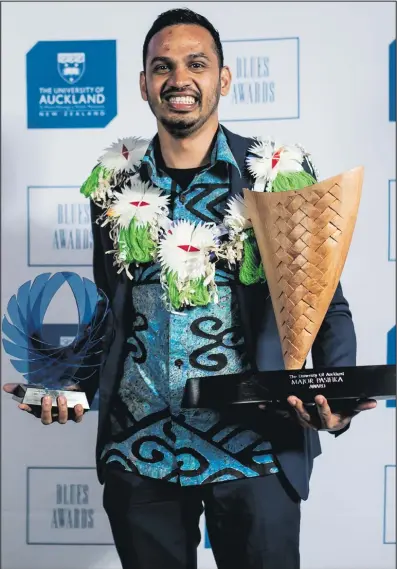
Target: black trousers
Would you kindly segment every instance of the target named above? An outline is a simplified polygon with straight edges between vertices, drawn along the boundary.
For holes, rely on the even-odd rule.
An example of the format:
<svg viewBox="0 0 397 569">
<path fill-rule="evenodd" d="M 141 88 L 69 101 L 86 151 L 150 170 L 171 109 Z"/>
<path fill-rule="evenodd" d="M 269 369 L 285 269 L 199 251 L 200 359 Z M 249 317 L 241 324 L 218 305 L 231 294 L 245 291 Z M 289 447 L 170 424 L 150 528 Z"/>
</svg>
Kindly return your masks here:
<svg viewBox="0 0 397 569">
<path fill-rule="evenodd" d="M 204 509 L 209 537 L 218 569 L 299 569 L 300 500 L 288 486 L 282 475 L 275 474 L 262 477 L 217 483 L 194 487 L 181 487 L 173 483 L 144 478 L 111 466 L 107 471 L 104 486 L 103 504 L 109 519 L 117 551 L 124 569 L 197 569 L 197 547 L 200 541 L 199 519 Z"/>
</svg>

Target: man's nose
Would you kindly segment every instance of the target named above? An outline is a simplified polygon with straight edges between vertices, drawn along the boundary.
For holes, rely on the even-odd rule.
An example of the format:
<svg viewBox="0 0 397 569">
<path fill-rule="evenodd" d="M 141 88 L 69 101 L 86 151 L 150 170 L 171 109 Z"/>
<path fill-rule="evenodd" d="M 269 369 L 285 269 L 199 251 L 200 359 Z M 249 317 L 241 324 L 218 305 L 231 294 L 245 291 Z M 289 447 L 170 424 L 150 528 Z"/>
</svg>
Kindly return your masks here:
<svg viewBox="0 0 397 569">
<path fill-rule="evenodd" d="M 191 84 L 191 79 L 189 75 L 188 70 L 183 66 L 178 66 L 174 68 L 173 72 L 170 77 L 168 83 L 174 86 L 179 89 L 188 88 Z"/>
</svg>

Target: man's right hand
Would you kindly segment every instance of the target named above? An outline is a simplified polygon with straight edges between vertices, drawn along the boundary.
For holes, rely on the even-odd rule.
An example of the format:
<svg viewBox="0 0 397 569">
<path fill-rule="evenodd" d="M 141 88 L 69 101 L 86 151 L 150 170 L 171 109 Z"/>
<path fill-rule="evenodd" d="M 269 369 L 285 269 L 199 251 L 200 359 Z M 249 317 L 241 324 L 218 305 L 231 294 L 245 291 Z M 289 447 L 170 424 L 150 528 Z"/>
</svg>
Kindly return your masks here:
<svg viewBox="0 0 397 569">
<path fill-rule="evenodd" d="M 74 408 L 72 413 L 68 414 L 68 409 L 65 397 L 58 397 L 58 407 L 52 407 L 52 401 L 51 397 L 44 397 L 42 403 L 40 412 L 35 412 L 29 405 L 23 404 L 19 404 L 18 407 L 22 410 L 34 415 L 35 416 L 41 418 L 41 422 L 46 426 L 55 422 L 62 424 L 64 424 L 71 420 L 77 423 L 81 422 L 83 418 L 84 410 L 81 405 L 76 405 Z M 3 386 L 3 390 L 7 393 L 12 394 L 19 384 L 12 383 L 8 383 Z M 70 387 L 64 390 L 79 390 L 74 387 Z"/>
</svg>

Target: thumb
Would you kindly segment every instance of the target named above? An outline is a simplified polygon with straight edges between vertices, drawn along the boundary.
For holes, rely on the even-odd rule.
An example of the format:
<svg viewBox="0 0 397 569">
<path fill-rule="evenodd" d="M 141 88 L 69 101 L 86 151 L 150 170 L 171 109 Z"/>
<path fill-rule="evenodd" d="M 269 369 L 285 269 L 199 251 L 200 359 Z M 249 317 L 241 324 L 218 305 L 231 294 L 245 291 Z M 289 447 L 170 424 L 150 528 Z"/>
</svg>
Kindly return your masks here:
<svg viewBox="0 0 397 569">
<path fill-rule="evenodd" d="M 72 384 L 70 385 L 65 387 L 64 389 L 68 391 L 81 391 L 81 386 L 80 388 L 79 384 Z"/>
<path fill-rule="evenodd" d="M 12 393 L 18 386 L 20 384 L 16 383 L 7 383 L 3 385 L 3 390 L 8 393 Z"/>
</svg>

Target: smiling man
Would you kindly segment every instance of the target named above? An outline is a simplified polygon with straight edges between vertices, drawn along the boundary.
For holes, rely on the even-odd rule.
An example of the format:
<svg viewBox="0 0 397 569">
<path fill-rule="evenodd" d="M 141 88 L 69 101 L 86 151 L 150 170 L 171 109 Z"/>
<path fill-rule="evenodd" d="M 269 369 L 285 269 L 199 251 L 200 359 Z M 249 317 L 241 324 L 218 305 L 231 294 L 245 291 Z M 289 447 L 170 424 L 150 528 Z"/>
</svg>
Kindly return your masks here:
<svg viewBox="0 0 397 569">
<path fill-rule="evenodd" d="M 220 96 L 228 93 L 230 87 L 231 77 L 229 68 L 223 65 L 223 55 L 219 37 L 211 37 L 210 30 L 193 23 L 185 23 L 178 26 L 172 26 L 161 29 L 153 36 L 149 33 L 144 44 L 144 69 L 140 77 L 140 87 L 143 98 L 147 101 L 158 122 L 159 133 L 177 139 L 190 137 L 202 130 L 214 134 L 218 127 L 218 118 L 217 113 Z"/>
<path fill-rule="evenodd" d="M 316 176 L 308 154 L 299 147 L 276 147 L 270 142 L 256 147 L 260 157 L 252 158 L 254 140 L 238 136 L 219 124 L 218 107 L 220 97 L 228 94 L 232 80 L 229 68 L 225 66 L 219 34 L 207 19 L 187 9 L 173 9 L 157 17 L 144 42 L 140 90 L 156 118 L 158 131 L 150 143 L 128 138 L 110 147 L 81 190 L 91 197 L 94 245 L 94 275 L 97 286 L 108 295 L 113 315 L 112 329 L 108 331 L 104 361 L 99 373 L 83 386 L 92 400 L 98 385 L 100 394 L 97 457 L 99 479 L 104 485 L 104 503 L 123 569 L 196 569 L 200 519 L 203 509 L 218 569 L 299 569 L 300 502 L 307 499 L 314 458 L 320 454 L 318 429 L 340 434 L 347 429 L 353 415 L 376 404 L 368 401 L 344 416 L 333 414 L 323 396 L 317 398 L 317 421 L 308 414 L 301 401 L 290 397 L 290 414 L 257 408 L 246 411 L 219 413 L 209 409 L 187 410 L 180 406 L 188 377 L 234 374 L 256 367 L 262 370 L 284 369 L 279 335 L 265 277 L 252 232 L 239 242 L 240 229 L 249 227 L 240 198 L 243 187 L 252 188 L 254 182 L 246 166 L 259 159 L 263 185 L 268 191 L 286 173 L 302 184 L 314 183 Z M 356 338 L 349 308 L 339 284 L 312 350 L 314 366 L 353 366 L 356 362 Z M 52 423 L 51 406 L 43 400 L 41 419 L 44 424 Z M 58 423 L 67 422 L 65 401 L 59 400 Z M 81 421 L 83 409 L 75 408 L 75 420 Z"/>
</svg>

